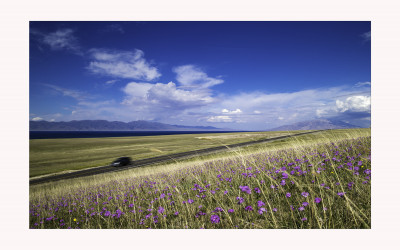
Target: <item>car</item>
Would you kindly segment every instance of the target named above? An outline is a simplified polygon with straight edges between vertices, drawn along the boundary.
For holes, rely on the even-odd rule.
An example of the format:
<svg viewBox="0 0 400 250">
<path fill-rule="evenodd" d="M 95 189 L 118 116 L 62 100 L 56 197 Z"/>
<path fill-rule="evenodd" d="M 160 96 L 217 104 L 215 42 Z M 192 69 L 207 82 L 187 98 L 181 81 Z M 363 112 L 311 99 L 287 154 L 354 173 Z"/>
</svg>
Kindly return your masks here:
<svg viewBox="0 0 400 250">
<path fill-rule="evenodd" d="M 110 166 L 115 167 L 125 166 L 130 164 L 132 160 L 131 159 L 130 157 L 121 157 L 112 162 Z"/>
</svg>

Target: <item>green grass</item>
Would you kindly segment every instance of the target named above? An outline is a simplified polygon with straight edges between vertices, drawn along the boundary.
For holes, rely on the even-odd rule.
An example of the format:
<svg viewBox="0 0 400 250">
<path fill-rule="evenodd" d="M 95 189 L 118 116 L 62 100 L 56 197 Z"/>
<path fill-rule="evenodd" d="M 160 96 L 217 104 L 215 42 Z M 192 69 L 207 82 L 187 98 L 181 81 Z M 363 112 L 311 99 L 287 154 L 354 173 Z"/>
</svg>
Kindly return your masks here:
<svg viewBox="0 0 400 250">
<path fill-rule="evenodd" d="M 200 134 L 167 135 L 155 136 L 129 137 L 89 138 L 57 139 L 34 139 L 30 140 L 30 169 L 29 173 L 30 177 L 56 173 L 65 171 L 76 170 L 92 167 L 106 165 L 116 158 L 122 156 L 129 156 L 134 160 L 194 150 L 261 139 L 280 136 L 295 133 L 295 132 L 247 132 L 245 133 L 222 133 Z"/>
<path fill-rule="evenodd" d="M 364 170 L 371 169 L 371 147 L 370 128 L 359 130 L 338 130 L 291 138 L 280 142 L 255 145 L 217 154 L 202 156 L 172 164 L 162 164 L 112 173 L 36 185 L 30 187 L 30 228 L 37 228 L 227 228 L 371 228 L 371 182 Z M 267 213 L 258 214 L 258 201 L 264 201 Z M 298 164 L 307 174 L 290 173 Z M 360 168 L 358 175 L 347 167 L 348 162 Z M 284 170 L 289 175 L 284 186 L 280 185 Z M 240 191 L 240 186 L 249 186 L 252 190 L 251 194 Z M 115 216 L 119 211 L 123 213 L 119 218 L 105 215 L 106 210 Z M 212 223 L 211 219 L 213 215 L 218 215 L 221 220 L 217 223 Z M 198 185 L 207 190 L 201 193 L 193 188 Z M 245 197 L 243 204 L 238 204 L 236 197 Z M 301 192 L 309 192 L 309 197 L 302 197 Z M 255 211 L 246 211 L 246 206 L 252 206 Z M 224 212 L 214 212 L 217 207 L 223 208 Z M 251 177 L 245 177 L 243 173 L 256 174 Z M 194 200 L 193 204 L 183 203 L 190 199 Z M 161 206 L 165 209 L 161 214 L 157 211 Z M 196 217 L 200 210 L 206 214 Z M 317 197 L 322 199 L 320 203 L 314 202 Z M 346 192 L 343 197 L 338 196 L 339 192 Z M 234 209 L 235 213 L 228 213 L 228 209 Z M 286 197 L 287 192 L 291 192 L 291 198 Z M 225 181 L 227 177 L 232 178 L 231 182 Z M 158 215 L 157 224 L 153 219 Z M 271 185 L 279 186 L 271 190 Z M 300 210 L 301 205 L 305 207 L 304 211 Z M 206 197 L 197 197 L 198 193 Z M 280 168 L 287 166 L 287 171 Z M 341 161 L 333 160 L 334 156 Z M 301 204 L 308 202 L 307 207 Z M 255 187 L 261 191 L 256 193 Z M 163 192 L 166 196 L 161 198 Z M 349 189 L 349 183 L 353 183 Z"/>
</svg>

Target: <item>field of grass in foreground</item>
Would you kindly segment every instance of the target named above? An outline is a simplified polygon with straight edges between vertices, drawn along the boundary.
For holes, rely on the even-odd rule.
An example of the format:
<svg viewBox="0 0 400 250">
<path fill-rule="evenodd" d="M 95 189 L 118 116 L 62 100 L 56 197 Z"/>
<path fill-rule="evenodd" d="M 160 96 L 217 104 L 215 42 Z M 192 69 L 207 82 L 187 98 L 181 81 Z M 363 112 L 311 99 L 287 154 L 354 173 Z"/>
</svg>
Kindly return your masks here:
<svg viewBox="0 0 400 250">
<path fill-rule="evenodd" d="M 188 151 L 219 146 L 286 135 L 299 132 L 247 132 L 243 133 L 221 133 L 199 134 L 164 135 L 154 136 L 122 137 L 94 138 L 42 139 L 33 139 L 29 141 L 30 145 L 30 165 L 29 176 L 31 177 L 87 168 L 106 165 L 117 158 L 123 156 L 129 156 L 135 160 Z"/>
<path fill-rule="evenodd" d="M 235 152 L 229 157 L 207 161 L 199 161 L 181 165 L 161 166 L 144 170 L 135 170 L 106 175 L 35 186 L 30 188 L 30 228 L 207 228 L 371 228 L 371 137 L 349 131 L 346 138 L 333 136 L 322 141 L 305 142 L 299 141 L 275 150 L 269 148 L 256 150 L 252 153 Z"/>
</svg>

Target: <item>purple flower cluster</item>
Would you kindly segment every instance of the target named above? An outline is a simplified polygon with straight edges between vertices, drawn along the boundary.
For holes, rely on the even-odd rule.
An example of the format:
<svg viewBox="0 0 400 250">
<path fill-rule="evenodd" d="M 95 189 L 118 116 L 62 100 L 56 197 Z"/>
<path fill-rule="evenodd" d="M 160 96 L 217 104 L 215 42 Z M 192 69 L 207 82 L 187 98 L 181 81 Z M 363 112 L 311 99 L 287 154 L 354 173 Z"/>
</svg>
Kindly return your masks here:
<svg viewBox="0 0 400 250">
<path fill-rule="evenodd" d="M 251 194 L 251 189 L 247 186 L 239 186 L 240 190 L 243 192 L 248 193 L 246 194 Z"/>
</svg>

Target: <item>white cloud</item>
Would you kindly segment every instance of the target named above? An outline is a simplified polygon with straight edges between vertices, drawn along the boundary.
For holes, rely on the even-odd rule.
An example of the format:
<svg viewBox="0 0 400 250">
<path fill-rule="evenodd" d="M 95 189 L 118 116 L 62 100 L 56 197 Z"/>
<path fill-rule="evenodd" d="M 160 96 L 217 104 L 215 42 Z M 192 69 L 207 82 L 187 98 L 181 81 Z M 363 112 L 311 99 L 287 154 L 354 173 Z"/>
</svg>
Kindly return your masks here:
<svg viewBox="0 0 400 250">
<path fill-rule="evenodd" d="M 371 86 L 371 82 L 359 82 L 355 84 L 356 87 L 367 86 Z"/>
<path fill-rule="evenodd" d="M 81 54 L 79 45 L 78 40 L 73 33 L 76 32 L 72 29 L 67 29 L 69 28 L 65 29 L 61 29 L 54 32 L 45 34 L 45 33 L 35 30 L 31 30 L 31 34 L 37 37 L 39 41 L 40 42 L 47 45 L 53 50 L 69 50 L 75 53 L 80 54 Z"/>
<path fill-rule="evenodd" d="M 233 121 L 231 117 L 227 116 L 210 116 L 212 117 L 208 117 L 207 121 L 209 122 L 216 123 L 227 122 L 231 122 Z"/>
<path fill-rule="evenodd" d="M 338 97 L 344 98 L 358 95 L 359 89 L 355 89 L 350 86 L 346 86 L 323 89 L 312 89 L 287 93 L 272 93 L 254 92 L 242 93 L 235 95 L 227 95 L 213 96 L 210 89 L 195 88 L 189 89 L 179 86 L 171 82 L 167 84 L 159 83 L 155 84 L 134 82 L 129 84 L 124 88 L 125 96 L 123 103 L 131 112 L 143 117 L 151 117 L 163 122 L 169 123 L 181 120 L 190 121 L 192 125 L 207 125 L 207 123 L 225 123 L 227 127 L 242 129 L 266 129 L 286 124 L 323 117 L 333 117 L 342 114 L 337 107 L 336 100 L 345 100 Z M 351 106 L 356 111 L 357 101 L 353 100 L 345 104 Z M 351 114 L 345 118 L 351 120 Z M 269 121 L 268 126 L 264 125 Z"/>
<path fill-rule="evenodd" d="M 230 114 L 239 114 L 243 112 L 239 109 L 233 110 L 224 109 L 220 112 Z"/>
<path fill-rule="evenodd" d="M 109 85 L 112 85 L 118 81 L 119 80 L 111 80 L 104 82 Z"/>
<path fill-rule="evenodd" d="M 371 108 L 371 98 L 368 96 L 352 96 L 345 99 L 345 101 L 337 100 L 336 101 L 336 106 L 339 111 L 340 112 L 344 112 L 348 111 L 353 112 L 369 112 Z"/>
<path fill-rule="evenodd" d="M 56 114 L 45 114 L 38 116 L 36 116 L 31 119 L 33 121 L 50 121 L 50 122 L 54 121 L 58 118 L 62 117 L 63 116 L 59 113 L 54 113 Z"/>
<path fill-rule="evenodd" d="M 178 82 L 182 85 L 186 87 L 197 88 L 208 88 L 222 83 L 225 82 L 221 79 L 210 77 L 204 72 L 200 69 L 196 67 L 193 65 L 184 65 L 174 68 L 173 71 L 177 74 L 176 78 Z"/>
<path fill-rule="evenodd" d="M 143 51 L 139 50 L 129 51 L 115 51 L 99 49 L 91 49 L 90 53 L 93 59 L 87 68 L 90 71 L 95 74 L 106 75 L 114 77 L 151 81 L 156 79 L 161 76 L 156 67 L 152 66 L 144 59 L 144 55 Z"/>
<path fill-rule="evenodd" d="M 98 107 L 111 105 L 115 104 L 115 102 L 111 100 L 108 100 L 104 101 L 95 101 L 91 102 L 87 101 L 82 101 L 78 102 L 78 105 L 94 108 L 98 108 Z"/>
<path fill-rule="evenodd" d="M 328 113 L 327 110 L 323 109 L 317 109 L 316 112 L 317 117 L 322 117 Z"/>
<path fill-rule="evenodd" d="M 50 88 L 54 90 L 58 93 L 63 94 L 61 95 L 71 97 L 79 101 L 81 101 L 85 99 L 91 98 L 91 96 L 87 94 L 80 91 L 69 89 L 63 88 L 55 85 L 49 84 L 42 84 L 45 86 Z"/>
<path fill-rule="evenodd" d="M 196 107 L 203 106 L 213 102 L 215 100 L 210 95 L 208 91 L 192 90 L 186 90 L 177 88 L 176 84 L 170 81 L 168 84 L 158 83 L 156 84 L 131 82 L 123 89 L 126 96 L 122 103 L 126 105 L 131 105 L 136 107 L 143 106 L 152 107 L 159 110 L 161 109 L 170 108 L 179 110 Z"/>
</svg>

